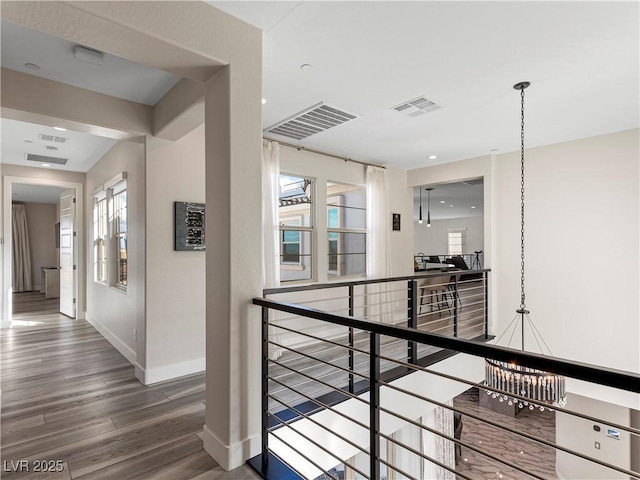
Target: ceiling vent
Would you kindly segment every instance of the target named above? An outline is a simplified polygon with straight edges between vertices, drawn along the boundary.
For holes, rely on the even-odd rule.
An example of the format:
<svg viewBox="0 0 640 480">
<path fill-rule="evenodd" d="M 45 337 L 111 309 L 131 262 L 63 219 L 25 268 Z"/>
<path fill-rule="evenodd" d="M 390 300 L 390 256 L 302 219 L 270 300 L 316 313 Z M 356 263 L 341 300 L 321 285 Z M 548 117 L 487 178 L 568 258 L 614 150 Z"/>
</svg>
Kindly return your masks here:
<svg viewBox="0 0 640 480">
<path fill-rule="evenodd" d="M 391 108 L 408 116 L 413 117 L 419 116 L 436 110 L 442 108 L 442 106 L 433 101 L 428 99 L 423 96 L 421 96 L 403 103 Z"/>
<path fill-rule="evenodd" d="M 474 179 L 463 181 L 461 183 L 472 186 L 479 185 L 483 184 L 483 178 L 476 178 L 478 179 Z"/>
<path fill-rule="evenodd" d="M 321 102 L 285 120 L 265 129 L 265 133 L 271 133 L 284 136 L 298 140 L 300 140 L 309 136 L 332 128 L 358 118 L 358 116 L 328 105 Z"/>
<path fill-rule="evenodd" d="M 53 135 L 43 134 L 39 134 L 38 137 L 39 140 L 58 143 L 65 143 L 67 140 L 67 138 Z"/>
<path fill-rule="evenodd" d="M 56 164 L 61 165 L 66 165 L 69 159 L 64 158 L 60 158 L 40 155 L 30 154 L 25 155 L 26 160 L 31 161 L 42 163 Z"/>
</svg>

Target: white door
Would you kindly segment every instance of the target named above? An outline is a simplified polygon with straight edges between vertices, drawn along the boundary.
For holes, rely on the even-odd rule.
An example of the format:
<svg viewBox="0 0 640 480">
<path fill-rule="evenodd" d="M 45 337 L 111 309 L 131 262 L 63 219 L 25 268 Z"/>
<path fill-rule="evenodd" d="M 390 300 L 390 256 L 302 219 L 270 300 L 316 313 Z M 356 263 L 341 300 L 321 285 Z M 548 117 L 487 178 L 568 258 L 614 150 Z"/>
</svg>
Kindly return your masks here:
<svg viewBox="0 0 640 480">
<path fill-rule="evenodd" d="M 75 190 L 64 191 L 60 196 L 60 312 L 72 318 L 76 317 L 76 300 L 75 295 L 76 287 L 76 260 L 74 244 L 75 242 Z"/>
</svg>

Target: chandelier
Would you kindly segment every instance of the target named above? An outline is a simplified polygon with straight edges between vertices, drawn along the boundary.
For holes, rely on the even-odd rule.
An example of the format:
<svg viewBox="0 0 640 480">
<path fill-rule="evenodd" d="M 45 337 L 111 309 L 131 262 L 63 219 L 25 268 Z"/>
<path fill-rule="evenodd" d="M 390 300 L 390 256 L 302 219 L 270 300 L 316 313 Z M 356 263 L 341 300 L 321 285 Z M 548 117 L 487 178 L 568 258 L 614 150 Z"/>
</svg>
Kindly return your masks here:
<svg viewBox="0 0 640 480">
<path fill-rule="evenodd" d="M 566 403 L 566 397 L 565 378 L 560 375 L 518 365 L 514 363 L 485 359 L 485 386 L 502 392 L 497 392 L 487 389 L 487 394 L 501 402 L 506 402 L 510 405 L 517 405 L 520 409 L 527 408 L 531 410 L 538 408 L 542 411 L 551 407 L 564 407 Z M 551 352 L 531 320 L 525 302 L 525 291 L 524 287 L 525 275 L 524 234 L 525 230 L 524 207 L 525 192 L 524 171 L 525 162 L 524 149 L 524 91 L 531 83 L 522 81 L 512 87 L 521 92 L 521 291 L 520 308 L 516 310 L 516 315 L 496 342 L 497 345 L 505 333 L 511 329 L 508 347 L 519 324 L 521 333 L 521 348 L 524 352 L 524 343 L 525 325 L 528 324 L 541 353 L 545 353 L 542 348 L 543 344 L 550 356 Z"/>
</svg>

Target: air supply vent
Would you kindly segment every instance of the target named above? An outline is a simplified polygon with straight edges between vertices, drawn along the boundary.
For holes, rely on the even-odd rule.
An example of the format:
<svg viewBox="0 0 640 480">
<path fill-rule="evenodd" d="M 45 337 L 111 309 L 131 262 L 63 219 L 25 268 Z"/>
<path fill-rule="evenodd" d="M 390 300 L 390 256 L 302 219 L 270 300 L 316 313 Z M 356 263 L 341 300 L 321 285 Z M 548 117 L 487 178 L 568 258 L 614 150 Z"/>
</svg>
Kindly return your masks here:
<svg viewBox="0 0 640 480">
<path fill-rule="evenodd" d="M 322 102 L 320 103 L 265 129 L 265 133 L 271 133 L 280 135 L 299 140 L 309 136 L 332 128 L 358 118 L 358 116 L 335 107 L 327 105 Z"/>
<path fill-rule="evenodd" d="M 483 184 L 483 178 L 476 178 L 478 179 L 474 179 L 463 181 L 461 183 L 472 186 L 476 185 L 480 185 Z"/>
<path fill-rule="evenodd" d="M 42 163 L 56 164 L 61 165 L 66 165 L 69 159 L 32 154 L 26 154 L 25 159 L 31 161 Z"/>
<path fill-rule="evenodd" d="M 403 103 L 391 108 L 397 111 L 408 116 L 413 117 L 419 116 L 436 110 L 442 108 L 442 106 L 433 101 L 428 99 L 423 96 L 421 96 Z"/>
<path fill-rule="evenodd" d="M 67 140 L 67 138 L 53 135 L 43 134 L 39 134 L 38 137 L 39 140 L 58 143 L 65 143 Z"/>
</svg>

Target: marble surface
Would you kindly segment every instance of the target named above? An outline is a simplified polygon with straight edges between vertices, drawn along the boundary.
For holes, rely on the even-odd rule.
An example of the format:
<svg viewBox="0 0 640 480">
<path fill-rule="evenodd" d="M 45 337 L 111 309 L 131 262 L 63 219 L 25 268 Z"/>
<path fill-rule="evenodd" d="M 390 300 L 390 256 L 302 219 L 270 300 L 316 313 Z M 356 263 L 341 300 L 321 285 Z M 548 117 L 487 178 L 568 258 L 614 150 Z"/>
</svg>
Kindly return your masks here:
<svg viewBox="0 0 640 480">
<path fill-rule="evenodd" d="M 498 458 L 523 468 L 545 479 L 556 480 L 555 461 L 555 453 L 554 449 L 472 418 L 463 414 L 462 418 L 464 425 L 461 437 L 462 441 Z M 454 407 L 517 430 L 522 431 L 551 442 L 555 442 L 555 413 L 550 411 L 528 410 L 523 411 L 514 418 L 500 414 L 479 405 L 477 393 L 468 392 L 454 398 Z M 461 454 L 458 460 L 457 471 L 474 479 L 495 479 L 508 480 L 536 478 L 462 445 Z"/>
</svg>

